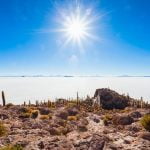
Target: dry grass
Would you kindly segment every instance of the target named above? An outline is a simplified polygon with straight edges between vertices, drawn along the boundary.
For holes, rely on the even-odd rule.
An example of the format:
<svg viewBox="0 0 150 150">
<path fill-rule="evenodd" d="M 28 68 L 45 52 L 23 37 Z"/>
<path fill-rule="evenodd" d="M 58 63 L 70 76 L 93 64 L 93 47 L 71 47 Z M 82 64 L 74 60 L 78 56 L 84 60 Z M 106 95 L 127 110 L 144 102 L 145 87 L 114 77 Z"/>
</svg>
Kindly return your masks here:
<svg viewBox="0 0 150 150">
<path fill-rule="evenodd" d="M 7 133 L 7 129 L 3 123 L 1 121 L 0 124 L 0 137 L 5 136 Z"/>
<path fill-rule="evenodd" d="M 67 120 L 72 121 L 77 121 L 78 118 L 75 116 L 69 116 L 68 115 Z"/>
<path fill-rule="evenodd" d="M 49 119 L 49 115 L 41 115 L 40 118 L 41 120 L 45 120 Z"/>
</svg>

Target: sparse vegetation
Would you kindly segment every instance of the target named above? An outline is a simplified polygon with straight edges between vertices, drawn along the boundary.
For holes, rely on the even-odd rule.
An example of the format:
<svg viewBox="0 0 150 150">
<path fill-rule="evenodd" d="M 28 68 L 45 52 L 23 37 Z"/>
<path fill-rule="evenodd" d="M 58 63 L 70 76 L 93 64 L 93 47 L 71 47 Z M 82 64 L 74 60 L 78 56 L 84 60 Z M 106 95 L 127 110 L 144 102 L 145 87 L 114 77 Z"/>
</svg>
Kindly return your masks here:
<svg viewBox="0 0 150 150">
<path fill-rule="evenodd" d="M 49 119 L 49 115 L 41 115 L 40 118 L 42 120 L 44 120 Z"/>
<path fill-rule="evenodd" d="M 77 117 L 75 116 L 68 116 L 67 120 L 72 121 L 77 121 Z"/>
<path fill-rule="evenodd" d="M 112 119 L 112 115 L 108 114 L 106 114 L 103 118 L 103 122 L 106 127 Z"/>
<path fill-rule="evenodd" d="M 144 128 L 149 131 L 150 131 L 150 114 L 146 114 L 141 120 L 141 123 Z"/>
<path fill-rule="evenodd" d="M 117 144 L 117 139 L 121 139 L 126 140 L 124 135 L 127 134 L 129 136 L 134 133 L 143 131 L 142 126 L 140 126 L 139 121 L 143 114 L 148 114 L 142 118 L 141 123 L 146 130 L 150 131 L 149 126 L 150 126 L 149 122 L 148 107 L 141 109 L 135 108 L 130 106 L 123 109 L 104 109 L 100 104 L 99 106 L 97 102 L 93 103 L 93 98 L 87 97 L 86 99 L 80 100 L 78 96 L 78 100 L 74 99 L 71 100 L 59 99 L 56 101 L 41 102 L 37 101 L 36 104 L 27 104 L 19 106 L 8 104 L 4 107 L 0 107 L 0 120 L 4 121 L 0 125 L 0 141 L 2 138 L 2 145 L 6 146 L 0 149 L 1 150 L 17 150 L 30 149 L 34 144 L 37 149 L 53 149 L 57 147 L 59 149 L 66 148 L 70 149 L 73 145 L 73 147 L 83 149 L 84 146 L 93 149 L 97 146 L 94 142 L 98 142 L 98 149 L 100 141 L 106 140 L 106 148 L 110 149 L 107 146 L 113 144 L 110 142 L 115 140 Z M 110 140 L 104 138 L 105 134 L 109 134 L 110 132 L 113 136 L 110 137 Z M 144 136 L 146 135 L 145 139 L 149 139 L 149 132 L 145 131 Z M 8 143 L 13 144 L 17 141 L 17 145 L 11 145 L 7 146 Z M 95 133 L 95 136 L 91 144 L 90 141 Z M 78 144 L 77 140 L 84 143 Z M 70 142 L 71 147 L 66 147 Z M 134 140 L 138 143 L 139 138 Z M 138 148 L 133 146 L 133 150 Z M 129 150 L 131 148 L 128 146 Z M 108 99 L 111 100 L 105 95 Z M 121 105 L 120 103 L 117 105 Z M 94 148 L 92 147 L 94 144 Z M 121 98 L 122 96 L 118 97 Z"/>
<path fill-rule="evenodd" d="M 104 119 L 110 121 L 108 120 L 112 120 L 112 115 L 108 114 L 107 113 L 104 117 Z"/>
<path fill-rule="evenodd" d="M 12 103 L 8 103 L 7 105 L 6 103 L 6 107 L 9 108 L 13 106 L 13 104 Z"/>
<path fill-rule="evenodd" d="M 20 113 L 22 114 L 18 117 L 21 118 L 30 118 L 31 114 L 32 113 Z"/>
<path fill-rule="evenodd" d="M 3 123 L 1 121 L 0 124 L 0 137 L 5 136 L 7 133 L 7 129 Z"/>
<path fill-rule="evenodd" d="M 13 145 L 15 146 L 8 145 L 10 146 L 6 146 L 2 148 L 0 148 L 0 150 L 23 150 L 22 146 L 20 145 Z"/>
</svg>

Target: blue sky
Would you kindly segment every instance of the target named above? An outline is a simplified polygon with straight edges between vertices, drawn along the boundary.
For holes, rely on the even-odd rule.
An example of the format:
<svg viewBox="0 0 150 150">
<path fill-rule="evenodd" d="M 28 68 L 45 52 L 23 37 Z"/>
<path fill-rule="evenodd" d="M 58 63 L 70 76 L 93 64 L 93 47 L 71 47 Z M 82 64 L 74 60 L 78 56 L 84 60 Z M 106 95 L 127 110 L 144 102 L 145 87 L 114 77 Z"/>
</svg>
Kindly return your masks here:
<svg viewBox="0 0 150 150">
<path fill-rule="evenodd" d="M 64 33 L 53 32 L 57 29 L 62 27 L 61 20 L 59 15 L 66 11 L 68 15 L 72 13 L 76 7 L 76 0 L 0 0 L 0 75 L 33 75 L 37 74 L 50 75 L 64 74 L 87 75 L 150 75 L 150 8 L 149 10 L 150 0 L 77 0 L 82 10 L 83 16 L 89 9 L 91 13 L 88 19 L 97 16 L 99 17 L 91 24 L 91 35 L 98 37 L 99 40 L 88 38 L 84 41 L 80 41 L 84 44 L 82 49 L 75 43 L 71 42 L 63 47 L 63 45 L 65 40 Z"/>
</svg>

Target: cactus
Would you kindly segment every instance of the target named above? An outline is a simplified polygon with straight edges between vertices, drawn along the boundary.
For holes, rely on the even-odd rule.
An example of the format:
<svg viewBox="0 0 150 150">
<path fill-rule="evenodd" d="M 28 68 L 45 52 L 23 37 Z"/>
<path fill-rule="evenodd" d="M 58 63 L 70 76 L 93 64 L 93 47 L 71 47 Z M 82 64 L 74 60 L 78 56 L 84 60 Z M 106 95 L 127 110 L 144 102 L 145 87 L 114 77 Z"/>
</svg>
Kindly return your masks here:
<svg viewBox="0 0 150 150">
<path fill-rule="evenodd" d="M 36 101 L 36 107 L 40 106 L 39 105 L 39 103 L 37 99 Z"/>
<path fill-rule="evenodd" d="M 7 105 L 6 104 L 5 95 L 3 90 L 2 93 L 2 98 L 3 106 Z"/>
<path fill-rule="evenodd" d="M 77 94 L 77 105 L 79 105 L 79 100 L 78 91 Z"/>
<path fill-rule="evenodd" d="M 29 108 L 31 105 L 31 101 L 29 99 Z"/>
</svg>

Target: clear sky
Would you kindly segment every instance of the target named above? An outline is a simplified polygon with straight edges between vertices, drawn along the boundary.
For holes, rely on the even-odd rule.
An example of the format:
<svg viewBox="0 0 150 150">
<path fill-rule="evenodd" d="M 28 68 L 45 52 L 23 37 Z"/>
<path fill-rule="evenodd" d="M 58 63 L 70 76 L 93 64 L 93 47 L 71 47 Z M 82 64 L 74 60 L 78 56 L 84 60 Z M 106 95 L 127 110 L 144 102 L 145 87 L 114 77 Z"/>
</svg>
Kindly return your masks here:
<svg viewBox="0 0 150 150">
<path fill-rule="evenodd" d="M 83 75 L 150 75 L 150 0 L 0 0 L 0 75 L 35 75 L 37 74 L 48 75 L 68 74 Z M 64 44 L 67 39 L 65 32 L 56 32 L 60 29 L 63 29 L 66 20 L 61 16 L 70 17 L 75 11 L 77 4 L 81 10 L 81 18 L 86 15 L 86 21 L 90 21 L 90 36 L 81 39 L 82 49 L 78 43 L 72 40 L 66 44 Z"/>
</svg>

